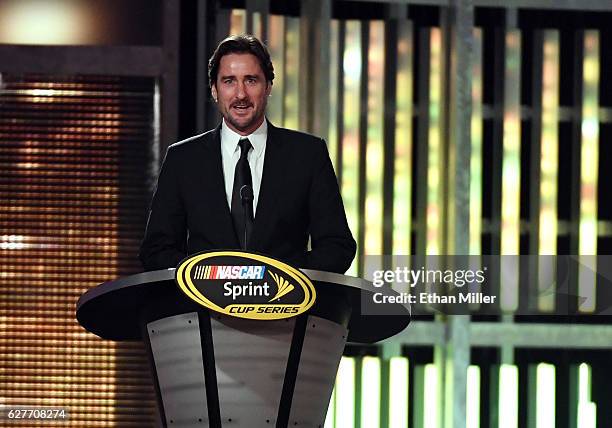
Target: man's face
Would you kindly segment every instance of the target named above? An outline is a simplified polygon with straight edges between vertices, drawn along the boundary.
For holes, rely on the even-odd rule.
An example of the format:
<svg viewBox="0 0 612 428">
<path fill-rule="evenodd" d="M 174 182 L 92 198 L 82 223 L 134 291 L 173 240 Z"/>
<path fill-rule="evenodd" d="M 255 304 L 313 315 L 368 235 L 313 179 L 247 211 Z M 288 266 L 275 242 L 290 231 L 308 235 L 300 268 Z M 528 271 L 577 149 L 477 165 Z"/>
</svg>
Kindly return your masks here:
<svg viewBox="0 0 612 428">
<path fill-rule="evenodd" d="M 257 129 L 264 120 L 267 101 L 272 86 L 267 81 L 256 56 L 246 53 L 232 53 L 223 56 L 220 61 L 217 79 L 211 89 L 213 97 L 217 102 L 219 110 L 230 128 L 241 135 L 248 135 Z"/>
</svg>

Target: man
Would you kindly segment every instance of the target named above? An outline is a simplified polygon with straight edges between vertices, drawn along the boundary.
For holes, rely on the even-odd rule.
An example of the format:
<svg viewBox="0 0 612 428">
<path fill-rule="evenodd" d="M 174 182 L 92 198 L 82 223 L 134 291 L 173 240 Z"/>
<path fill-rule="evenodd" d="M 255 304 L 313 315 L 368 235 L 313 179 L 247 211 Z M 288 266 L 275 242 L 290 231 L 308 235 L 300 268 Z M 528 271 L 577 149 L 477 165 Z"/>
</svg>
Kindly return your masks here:
<svg viewBox="0 0 612 428">
<path fill-rule="evenodd" d="M 337 182 L 325 143 L 322 139 L 302 133 L 275 127 L 265 119 L 265 110 L 274 77 L 273 67 L 268 51 L 258 39 L 249 35 L 229 36 L 220 43 L 209 62 L 209 81 L 212 95 L 223 117 L 222 123 L 214 129 L 170 146 L 166 154 L 158 180 L 140 253 L 140 258 L 146 270 L 174 267 L 187 255 L 206 250 L 245 248 L 250 251 L 268 255 L 298 267 L 344 273 L 355 256 L 356 245 L 349 229 Z M 310 236 L 311 250 L 307 248 Z"/>
</svg>

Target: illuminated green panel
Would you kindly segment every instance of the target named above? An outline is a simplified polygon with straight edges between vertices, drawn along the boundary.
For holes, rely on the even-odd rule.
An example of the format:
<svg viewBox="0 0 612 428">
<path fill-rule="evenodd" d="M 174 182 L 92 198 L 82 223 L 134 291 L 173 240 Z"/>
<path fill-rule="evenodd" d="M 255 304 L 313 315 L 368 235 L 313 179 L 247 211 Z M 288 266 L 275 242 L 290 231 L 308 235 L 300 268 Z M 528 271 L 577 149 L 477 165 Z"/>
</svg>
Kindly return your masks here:
<svg viewBox="0 0 612 428">
<path fill-rule="evenodd" d="M 518 428 L 518 371 L 517 367 L 513 365 L 504 364 L 500 366 L 499 381 L 499 404 L 498 402 L 499 414 L 498 418 L 499 420 L 498 428 Z"/>
<path fill-rule="evenodd" d="M 328 146 L 330 157 L 336 173 L 338 172 L 337 157 L 338 143 L 338 124 L 337 120 L 338 110 L 338 101 L 337 86 L 339 71 L 338 57 L 339 43 L 339 20 L 332 20 L 330 26 L 330 74 L 329 97 L 330 101 L 329 108 L 329 115 Z"/>
<path fill-rule="evenodd" d="M 246 30 L 246 11 L 243 9 L 234 9 L 231 11 L 230 22 L 230 34 L 243 34 Z"/>
<path fill-rule="evenodd" d="M 284 16 L 270 15 L 268 21 L 268 47 L 274 67 L 275 76 L 272 89 L 271 95 L 268 99 L 267 116 L 272 123 L 280 126 L 283 122 L 283 104 L 284 82 L 284 46 L 285 20 Z"/>
<path fill-rule="evenodd" d="M 382 21 L 370 21 L 370 26 L 368 52 L 368 101 L 366 163 L 366 188 L 365 211 L 365 254 L 382 254 L 383 208 L 383 175 L 384 169 L 383 124 L 384 88 L 384 25 Z"/>
<path fill-rule="evenodd" d="M 335 388 L 334 388 L 331 396 L 330 401 L 326 415 L 325 423 L 324 424 L 324 428 L 334 428 L 335 412 Z"/>
<path fill-rule="evenodd" d="M 394 187 L 393 208 L 393 254 L 410 254 L 411 242 L 411 218 L 412 182 L 412 129 L 413 97 L 413 50 L 412 46 L 413 38 L 413 30 L 410 21 L 400 22 L 399 28 L 397 52 L 397 82 L 396 86 L 395 139 Z"/>
<path fill-rule="evenodd" d="M 442 249 L 442 233 L 443 229 L 442 212 L 443 198 L 441 186 L 443 171 L 440 126 L 441 128 L 441 99 L 442 93 L 441 78 L 442 52 L 441 47 L 442 43 L 441 30 L 437 28 L 431 28 L 430 39 L 429 114 L 428 147 L 427 205 L 426 214 L 426 235 L 427 239 L 426 248 L 426 254 L 439 254 Z"/>
<path fill-rule="evenodd" d="M 353 428 L 355 421 L 355 362 L 354 358 L 342 357 L 339 368 L 336 380 L 335 423 L 335 428 Z"/>
<path fill-rule="evenodd" d="M 597 255 L 597 211 L 598 175 L 599 155 L 598 151 L 599 137 L 599 117 L 598 113 L 599 105 L 598 94 L 600 65 L 599 60 L 599 32 L 594 31 L 585 31 L 584 42 L 582 116 L 581 133 L 581 179 L 580 202 L 579 237 L 579 255 Z M 595 275 L 596 267 L 596 260 L 591 260 L 591 267 L 581 269 L 579 275 L 578 294 L 586 299 L 579 306 L 580 312 L 591 312 L 595 310 L 596 304 L 596 279 Z"/>
<path fill-rule="evenodd" d="M 537 365 L 537 396 L 535 406 L 536 404 L 536 428 L 555 428 L 555 365 L 542 363 Z"/>
<path fill-rule="evenodd" d="M 404 428 L 408 426 L 408 404 L 409 382 L 409 366 L 408 359 L 401 357 L 392 357 L 389 363 L 389 408 L 388 412 L 389 418 L 389 428 Z"/>
<path fill-rule="evenodd" d="M 380 369 L 381 371 L 380 359 L 375 357 L 364 357 L 362 361 L 361 408 L 361 427 L 378 428 L 380 425 L 380 406 L 381 378 Z"/>
<path fill-rule="evenodd" d="M 474 255 L 481 254 L 482 212 L 482 157 L 483 125 L 482 107 L 483 101 L 482 64 L 482 30 L 478 28 L 474 28 L 474 35 L 472 77 L 472 106 L 471 129 L 471 148 L 470 171 L 470 198 L 469 205 L 470 209 L 469 244 L 469 253 Z"/>
<path fill-rule="evenodd" d="M 501 255 L 519 255 L 520 219 L 520 152 L 521 148 L 520 135 L 520 53 L 521 35 L 519 30 L 508 30 L 506 34 L 505 82 L 504 93 L 503 142 L 501 226 Z M 504 271 L 501 283 L 500 307 L 503 311 L 514 311 L 518 304 L 518 282 L 519 274 L 517 265 L 515 271 Z"/>
<path fill-rule="evenodd" d="M 285 18 L 286 31 L 285 36 L 285 87 L 283 101 L 284 99 L 284 119 L 283 126 L 292 129 L 299 129 L 299 123 L 299 56 L 300 36 L 299 29 L 299 18 Z"/>
<path fill-rule="evenodd" d="M 480 428 L 480 368 L 474 365 L 468 366 L 467 375 L 466 414 L 466 428 Z"/>
<path fill-rule="evenodd" d="M 540 199 L 539 230 L 539 253 L 545 255 L 555 255 L 557 246 L 557 208 L 558 152 L 559 77 L 559 32 L 555 30 L 546 30 L 543 35 L 542 106 L 541 128 Z M 541 267 L 539 280 L 538 307 L 539 311 L 554 311 L 554 284 L 550 280 L 551 276 L 548 268 L 555 268 L 551 266 Z"/>
<path fill-rule="evenodd" d="M 354 236 L 357 240 L 359 207 L 358 203 L 359 187 L 359 125 L 360 103 L 359 91 L 362 71 L 361 40 L 361 25 L 359 21 L 346 21 L 346 31 L 345 48 L 343 56 L 344 85 L 343 118 L 344 131 L 342 141 L 342 178 L 341 189 L 349 226 Z M 355 260 L 347 273 L 355 276 L 357 272 L 357 260 Z"/>
</svg>

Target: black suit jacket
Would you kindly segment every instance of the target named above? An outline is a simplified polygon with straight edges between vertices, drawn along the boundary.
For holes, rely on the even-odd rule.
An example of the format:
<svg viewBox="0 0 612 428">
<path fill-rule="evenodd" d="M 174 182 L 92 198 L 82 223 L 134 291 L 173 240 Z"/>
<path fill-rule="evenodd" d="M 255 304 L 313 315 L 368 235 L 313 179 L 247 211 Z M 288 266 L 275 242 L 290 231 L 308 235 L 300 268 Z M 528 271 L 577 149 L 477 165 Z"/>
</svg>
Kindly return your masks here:
<svg viewBox="0 0 612 428">
<path fill-rule="evenodd" d="M 349 229 L 337 182 L 325 143 L 322 139 L 306 134 L 269 125 L 261 188 L 248 250 L 269 255 L 298 267 L 323 270 L 343 273 L 348 269 L 355 255 L 356 245 Z M 162 269 L 176 266 L 187 255 L 206 250 L 239 249 L 240 245 L 234 229 L 225 191 L 220 142 L 221 125 L 215 129 L 172 145 L 167 150 L 151 205 L 144 239 L 141 246 L 140 258 L 146 270 Z M 311 239 L 311 251 L 307 251 L 309 235 Z"/>
</svg>

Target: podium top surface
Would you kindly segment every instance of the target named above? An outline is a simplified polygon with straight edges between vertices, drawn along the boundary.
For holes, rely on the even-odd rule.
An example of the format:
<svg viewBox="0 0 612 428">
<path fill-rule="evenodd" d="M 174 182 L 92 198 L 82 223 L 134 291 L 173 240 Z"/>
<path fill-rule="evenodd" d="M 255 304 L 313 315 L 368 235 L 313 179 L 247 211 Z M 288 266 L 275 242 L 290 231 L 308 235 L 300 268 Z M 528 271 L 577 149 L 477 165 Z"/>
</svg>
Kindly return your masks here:
<svg viewBox="0 0 612 428">
<path fill-rule="evenodd" d="M 140 340 L 140 316 L 144 303 L 162 299 L 174 298 L 178 300 L 189 300 L 180 290 L 175 281 L 175 269 L 166 269 L 135 274 L 100 284 L 84 293 L 77 302 L 76 313 L 77 320 L 87 330 L 105 339 L 114 340 Z M 361 313 L 359 303 L 365 299 L 372 300 L 372 294 L 381 290 L 374 289 L 371 282 L 360 278 L 328 272 L 302 269 L 305 274 L 312 280 L 318 293 L 324 287 L 339 287 L 349 295 L 354 306 L 348 328 L 349 332 L 348 341 L 359 343 L 372 343 L 388 338 L 402 331 L 410 322 L 410 306 L 394 303 L 391 311 L 394 315 L 374 315 Z M 398 294 L 392 290 L 386 290 L 384 294 Z"/>
</svg>

